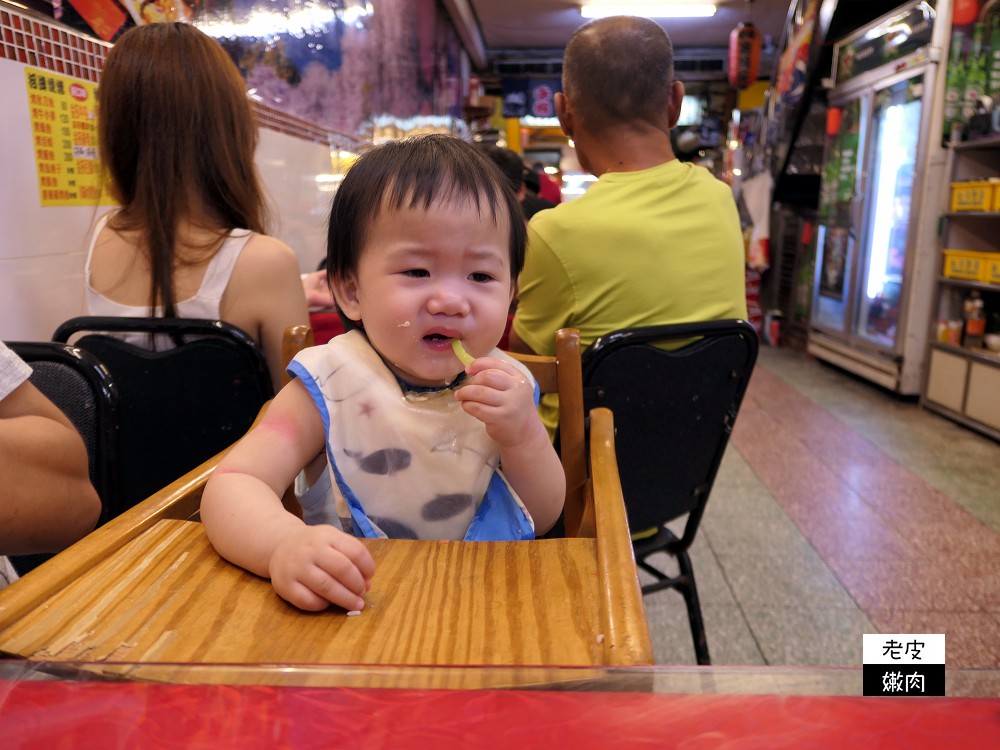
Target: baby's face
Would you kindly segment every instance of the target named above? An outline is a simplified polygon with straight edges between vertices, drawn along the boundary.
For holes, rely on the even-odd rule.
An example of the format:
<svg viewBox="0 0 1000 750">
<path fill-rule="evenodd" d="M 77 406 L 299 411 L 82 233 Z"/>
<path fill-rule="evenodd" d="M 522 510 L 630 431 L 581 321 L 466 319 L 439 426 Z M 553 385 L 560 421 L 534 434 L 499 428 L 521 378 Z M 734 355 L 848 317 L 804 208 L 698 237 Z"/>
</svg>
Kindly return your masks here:
<svg viewBox="0 0 1000 750">
<path fill-rule="evenodd" d="M 481 215 L 474 204 L 463 202 L 436 202 L 427 209 L 383 209 L 372 225 L 359 260 L 357 278 L 337 284 L 337 298 L 343 311 L 352 319 L 360 319 L 371 342 L 398 376 L 412 385 L 439 386 L 451 382 L 463 368 L 452 349 L 451 340 L 458 337 L 473 356 L 482 356 L 495 347 L 503 333 L 514 290 L 509 257 L 509 229 L 503 219 L 497 225 L 487 210 Z"/>
</svg>

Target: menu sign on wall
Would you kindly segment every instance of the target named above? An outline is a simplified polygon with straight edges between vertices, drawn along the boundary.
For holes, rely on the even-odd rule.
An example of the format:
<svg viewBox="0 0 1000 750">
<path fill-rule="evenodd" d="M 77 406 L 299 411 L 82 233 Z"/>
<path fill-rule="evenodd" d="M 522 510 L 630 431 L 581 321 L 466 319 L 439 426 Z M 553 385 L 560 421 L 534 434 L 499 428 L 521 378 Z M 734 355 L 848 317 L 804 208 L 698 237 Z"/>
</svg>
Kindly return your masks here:
<svg viewBox="0 0 1000 750">
<path fill-rule="evenodd" d="M 96 85 L 37 69 L 25 68 L 32 137 L 41 206 L 67 206 L 96 205 L 102 197 L 98 159 L 96 117 Z M 105 192 L 105 202 L 111 202 Z"/>
</svg>

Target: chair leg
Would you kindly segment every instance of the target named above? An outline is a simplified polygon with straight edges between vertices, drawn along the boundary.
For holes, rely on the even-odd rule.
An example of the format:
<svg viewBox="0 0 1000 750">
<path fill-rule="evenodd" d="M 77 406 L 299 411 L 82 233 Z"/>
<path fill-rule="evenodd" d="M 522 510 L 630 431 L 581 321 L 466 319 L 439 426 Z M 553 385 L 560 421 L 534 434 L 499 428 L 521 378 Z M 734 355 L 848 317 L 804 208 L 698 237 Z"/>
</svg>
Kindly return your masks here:
<svg viewBox="0 0 1000 750">
<path fill-rule="evenodd" d="M 680 551 L 676 556 L 681 574 L 679 578 L 685 579 L 685 584 L 678 587 L 684 597 L 687 608 L 697 662 L 700 665 L 707 665 L 711 664 L 702 614 L 692 565 L 687 551 Z"/>
</svg>

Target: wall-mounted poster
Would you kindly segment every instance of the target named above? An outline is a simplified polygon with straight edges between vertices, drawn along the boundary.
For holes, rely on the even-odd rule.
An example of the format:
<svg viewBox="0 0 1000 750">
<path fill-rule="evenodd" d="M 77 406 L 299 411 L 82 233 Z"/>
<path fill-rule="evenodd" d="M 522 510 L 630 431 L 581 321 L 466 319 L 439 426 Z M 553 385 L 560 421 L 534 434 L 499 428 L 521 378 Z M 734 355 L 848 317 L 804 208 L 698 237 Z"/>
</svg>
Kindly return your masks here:
<svg viewBox="0 0 1000 750">
<path fill-rule="evenodd" d="M 805 0 L 800 2 L 793 17 L 787 45 L 779 58 L 776 79 L 776 90 L 782 102 L 788 106 L 797 103 L 804 93 L 808 70 L 809 56 L 818 16 L 819 0 Z"/>
<path fill-rule="evenodd" d="M 25 76 L 40 202 L 42 206 L 76 206 L 95 205 L 103 199 L 107 203 L 107 196 L 102 194 L 98 160 L 96 122 L 96 85 L 43 70 L 30 68 L 25 68 Z"/>
<path fill-rule="evenodd" d="M 762 121 L 763 133 L 761 140 L 764 152 L 768 154 L 766 166 L 778 182 L 785 168 L 798 125 L 803 116 L 802 110 L 809 79 L 814 73 L 822 39 L 829 24 L 837 0 L 791 0 L 787 22 L 779 47 L 780 51 L 772 78 L 772 85 L 768 93 L 765 116 Z"/>
</svg>

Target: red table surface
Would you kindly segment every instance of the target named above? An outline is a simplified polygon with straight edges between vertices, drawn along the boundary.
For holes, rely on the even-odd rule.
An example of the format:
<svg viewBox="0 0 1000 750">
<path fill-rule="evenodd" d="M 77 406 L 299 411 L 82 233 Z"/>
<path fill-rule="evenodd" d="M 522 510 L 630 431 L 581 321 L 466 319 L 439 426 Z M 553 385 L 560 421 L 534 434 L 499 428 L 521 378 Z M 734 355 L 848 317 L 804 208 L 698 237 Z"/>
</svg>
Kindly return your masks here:
<svg viewBox="0 0 1000 750">
<path fill-rule="evenodd" d="M 42 681 L 0 681 L 0 745 L 4 748 L 198 748 L 281 748 L 358 747 L 403 750 L 410 748 L 564 748 L 681 747 L 692 750 L 704 748 L 796 748 L 905 748 L 1000 748 L 1000 698 L 878 698 L 757 695 L 696 695 L 557 691 L 487 690 L 472 691 L 232 686 Z"/>
</svg>

